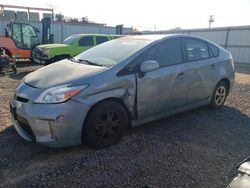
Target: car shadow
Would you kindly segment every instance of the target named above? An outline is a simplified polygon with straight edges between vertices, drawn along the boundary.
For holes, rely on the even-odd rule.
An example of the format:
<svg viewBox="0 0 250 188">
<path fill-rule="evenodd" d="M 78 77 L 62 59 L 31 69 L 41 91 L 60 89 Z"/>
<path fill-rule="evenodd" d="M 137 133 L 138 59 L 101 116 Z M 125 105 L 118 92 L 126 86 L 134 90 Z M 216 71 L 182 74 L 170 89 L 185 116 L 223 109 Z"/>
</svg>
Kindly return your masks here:
<svg viewBox="0 0 250 188">
<path fill-rule="evenodd" d="M 41 172 L 47 170 L 52 171 L 68 163 L 72 163 L 76 161 L 84 161 L 85 166 L 98 163 L 95 159 L 100 157 L 104 161 L 114 157 L 115 158 L 144 155 L 145 150 L 147 154 L 156 155 L 163 154 L 167 155 L 166 163 L 172 168 L 182 165 L 183 170 L 179 172 L 180 177 L 183 171 L 184 172 L 193 167 L 193 162 L 197 165 L 195 168 L 203 167 L 205 160 L 207 165 L 214 165 L 213 169 L 209 171 L 204 170 L 199 172 L 196 176 L 206 175 L 211 172 L 215 178 L 221 176 L 221 172 L 216 167 L 223 166 L 223 176 L 226 177 L 230 171 L 235 167 L 238 162 L 247 157 L 250 153 L 250 118 L 239 110 L 229 106 L 216 110 L 214 110 L 209 107 L 203 107 L 193 110 L 185 112 L 143 125 L 129 130 L 122 140 L 116 145 L 100 150 L 96 150 L 84 144 L 77 146 L 56 149 L 42 146 L 36 143 L 31 143 L 24 140 L 18 135 L 12 126 L 8 127 L 0 132 L 0 146 L 1 150 L 0 159 L 0 168 L 7 172 L 13 169 L 17 169 L 16 174 L 27 170 L 31 171 L 34 170 Z M 224 184 L 230 180 L 224 179 Z M 128 160 L 137 160 L 130 157 Z M 80 166 L 83 163 L 76 163 Z M 2 178 L 7 181 L 6 177 Z"/>
<path fill-rule="evenodd" d="M 235 71 L 238 73 L 246 74 L 250 74 L 250 66 L 235 66 Z"/>
<path fill-rule="evenodd" d="M 168 136 L 172 136 L 179 133 L 184 131 L 195 130 L 195 128 L 202 127 L 208 129 L 213 128 L 215 132 L 215 125 L 220 124 L 220 127 L 216 127 L 219 129 L 224 129 L 233 128 L 232 130 L 234 133 L 236 128 L 239 131 L 243 131 L 246 129 L 250 132 L 250 119 L 247 115 L 236 109 L 228 106 L 215 110 L 207 106 L 196 109 L 184 112 L 168 117 L 155 121 L 148 123 L 142 125 L 134 128 L 129 129 L 125 139 L 121 143 L 127 139 L 133 134 L 138 134 L 138 136 L 145 134 L 155 134 Z M 15 131 L 13 126 L 10 126 L 0 132 L 0 140 L 3 140 L 8 143 L 9 148 L 13 143 L 13 147 L 18 147 L 15 145 L 18 141 L 19 148 L 21 146 L 30 147 L 31 151 L 34 146 L 39 150 L 48 151 L 54 151 L 51 153 L 55 153 L 65 151 L 77 150 L 83 147 L 86 148 L 91 148 L 85 145 L 76 146 L 72 146 L 64 148 L 50 148 L 34 143 L 28 142 L 20 138 L 20 137 Z M 0 147 L 4 150 L 4 144 Z M 158 131 L 163 128 L 164 132 Z M 210 128 L 205 126 L 210 125 Z M 228 138 L 230 140 L 232 139 Z"/>
<path fill-rule="evenodd" d="M 7 75 L 11 78 L 15 80 L 20 80 L 28 74 L 34 71 L 21 71 L 23 72 L 18 72 L 15 74 L 11 73 L 9 74 L 5 74 L 7 77 Z"/>
<path fill-rule="evenodd" d="M 37 66 L 39 65 L 34 62 L 28 60 L 26 61 L 17 61 L 16 64 L 17 67 L 24 67 L 33 66 Z"/>
</svg>

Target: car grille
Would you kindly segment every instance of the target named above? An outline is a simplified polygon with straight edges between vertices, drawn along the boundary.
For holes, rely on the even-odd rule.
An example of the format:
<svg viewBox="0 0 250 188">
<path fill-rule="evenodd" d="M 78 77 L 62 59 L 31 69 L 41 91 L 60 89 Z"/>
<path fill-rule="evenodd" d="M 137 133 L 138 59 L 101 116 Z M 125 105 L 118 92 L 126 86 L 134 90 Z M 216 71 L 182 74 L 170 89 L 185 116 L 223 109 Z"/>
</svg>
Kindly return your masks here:
<svg viewBox="0 0 250 188">
<path fill-rule="evenodd" d="M 35 48 L 34 51 L 34 57 L 38 59 L 43 58 L 41 57 L 47 58 L 49 57 L 45 54 L 44 53 L 42 49 L 40 48 Z"/>
<path fill-rule="evenodd" d="M 17 115 L 16 118 L 19 125 L 23 130 L 29 134 L 30 134 L 30 137 L 31 135 L 33 141 L 35 141 L 35 136 L 27 120 L 24 118 Z"/>
</svg>

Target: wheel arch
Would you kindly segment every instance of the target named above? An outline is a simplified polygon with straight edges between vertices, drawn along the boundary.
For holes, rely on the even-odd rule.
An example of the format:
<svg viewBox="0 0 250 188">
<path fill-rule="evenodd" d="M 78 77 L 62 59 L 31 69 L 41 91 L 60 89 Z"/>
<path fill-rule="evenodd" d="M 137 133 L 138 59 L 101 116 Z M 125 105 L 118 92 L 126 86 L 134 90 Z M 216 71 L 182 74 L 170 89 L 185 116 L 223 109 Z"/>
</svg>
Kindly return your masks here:
<svg viewBox="0 0 250 188">
<path fill-rule="evenodd" d="M 216 85 L 221 82 L 225 82 L 227 86 L 227 93 L 228 91 L 227 96 L 231 88 L 229 87 L 231 87 L 230 80 L 228 78 L 224 77 L 225 78 L 222 78 L 218 81 Z"/>
<path fill-rule="evenodd" d="M 132 115 L 129 111 L 128 108 L 125 103 L 121 98 L 113 97 L 108 97 L 110 98 L 106 98 L 99 101 L 93 104 L 90 108 L 86 114 L 85 118 L 84 119 L 82 130 L 82 139 L 84 139 L 84 132 L 87 119 L 88 118 L 90 113 L 97 107 L 103 103 L 112 101 L 115 102 L 119 103 L 125 110 L 127 112 L 128 118 L 128 123 L 129 121 L 128 127 L 131 128 L 131 125 Z"/>
</svg>

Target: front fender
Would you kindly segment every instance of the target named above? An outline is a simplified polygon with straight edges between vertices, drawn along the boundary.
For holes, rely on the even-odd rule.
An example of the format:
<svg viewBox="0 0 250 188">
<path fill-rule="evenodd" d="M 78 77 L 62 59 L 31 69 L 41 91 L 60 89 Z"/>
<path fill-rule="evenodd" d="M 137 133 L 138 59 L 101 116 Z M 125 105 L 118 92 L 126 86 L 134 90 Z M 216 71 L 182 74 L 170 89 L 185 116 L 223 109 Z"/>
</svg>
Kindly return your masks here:
<svg viewBox="0 0 250 188">
<path fill-rule="evenodd" d="M 103 86 L 90 89 L 81 95 L 74 96 L 73 99 L 86 105 L 91 109 L 94 105 L 101 101 L 108 99 L 117 99 L 122 100 L 130 114 L 134 115 L 134 110 L 136 91 L 136 87 L 134 77 L 131 77 L 131 79 L 121 79 L 121 80 L 114 83 L 111 83 L 107 85 L 103 85 Z"/>
</svg>

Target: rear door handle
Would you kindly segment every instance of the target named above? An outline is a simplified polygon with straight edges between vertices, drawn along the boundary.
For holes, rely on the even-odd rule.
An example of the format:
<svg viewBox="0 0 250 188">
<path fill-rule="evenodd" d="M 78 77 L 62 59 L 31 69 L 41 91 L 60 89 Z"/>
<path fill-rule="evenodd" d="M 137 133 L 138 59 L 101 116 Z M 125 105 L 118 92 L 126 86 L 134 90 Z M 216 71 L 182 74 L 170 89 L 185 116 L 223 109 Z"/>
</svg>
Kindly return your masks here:
<svg viewBox="0 0 250 188">
<path fill-rule="evenodd" d="M 211 64 L 213 65 L 210 65 L 210 68 L 211 70 L 215 70 L 216 67 L 215 64 Z"/>
<path fill-rule="evenodd" d="M 186 74 L 183 72 L 180 73 L 176 76 L 180 79 L 181 79 L 185 78 Z"/>
</svg>

